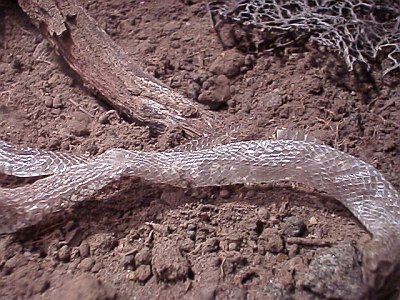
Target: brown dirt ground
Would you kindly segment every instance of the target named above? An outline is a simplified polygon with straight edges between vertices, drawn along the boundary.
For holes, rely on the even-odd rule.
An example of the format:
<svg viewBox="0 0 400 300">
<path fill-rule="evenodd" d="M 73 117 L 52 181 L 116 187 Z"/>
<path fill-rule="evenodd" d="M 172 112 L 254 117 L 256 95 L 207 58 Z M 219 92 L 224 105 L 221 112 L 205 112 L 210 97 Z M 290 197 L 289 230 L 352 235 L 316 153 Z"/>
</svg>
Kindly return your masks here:
<svg viewBox="0 0 400 300">
<path fill-rule="evenodd" d="M 36 227 L 19 233 L 0 237 L 0 299 L 126 299 L 292 299 L 359 298 L 362 294 L 359 248 L 370 236 L 341 205 L 316 193 L 285 187 L 255 187 L 233 186 L 218 188 L 182 190 L 166 186 L 156 186 L 127 179 L 112 188 L 113 192 L 107 199 L 82 203 L 73 210 Z M 223 49 L 210 23 L 204 1 L 195 1 L 191 6 L 177 0 L 155 1 L 81 1 L 86 9 L 100 24 L 145 70 L 180 92 L 216 110 L 218 131 L 223 133 L 238 125 L 247 137 L 262 137 L 269 129 L 279 126 L 306 130 L 330 145 L 357 156 L 377 167 L 396 187 L 400 189 L 400 118 L 399 103 L 400 93 L 399 76 L 393 75 L 382 77 L 379 69 L 368 76 L 361 72 L 357 75 L 345 73 L 342 64 L 330 54 L 318 52 L 313 47 L 288 49 L 282 54 L 256 55 Z M 174 132 L 158 137 L 152 136 L 147 128 L 126 123 L 85 89 L 18 8 L 0 6 L 0 138 L 18 145 L 70 152 L 96 154 L 113 147 L 141 150 L 166 149 L 179 143 Z M 295 237 L 314 241 L 313 245 L 302 245 Z"/>
</svg>

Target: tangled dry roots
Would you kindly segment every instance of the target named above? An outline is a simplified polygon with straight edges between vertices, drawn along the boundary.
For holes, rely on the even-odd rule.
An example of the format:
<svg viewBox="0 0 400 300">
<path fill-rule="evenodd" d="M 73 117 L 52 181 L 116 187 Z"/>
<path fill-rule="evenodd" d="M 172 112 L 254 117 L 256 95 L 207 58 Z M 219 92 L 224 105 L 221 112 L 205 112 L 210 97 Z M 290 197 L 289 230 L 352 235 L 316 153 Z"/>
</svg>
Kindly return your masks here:
<svg viewBox="0 0 400 300">
<path fill-rule="evenodd" d="M 369 69 L 372 62 L 381 62 L 385 74 L 400 68 L 400 2 L 396 0 L 302 0 L 223 0 L 221 1 L 209 1 L 208 6 L 214 25 L 222 22 L 235 23 L 248 28 L 255 28 L 262 32 L 265 37 L 273 38 L 270 48 L 287 45 L 292 41 L 305 37 L 309 38 L 319 44 L 334 50 L 345 60 L 349 70 L 353 70 L 355 62 L 364 63 Z"/>
</svg>

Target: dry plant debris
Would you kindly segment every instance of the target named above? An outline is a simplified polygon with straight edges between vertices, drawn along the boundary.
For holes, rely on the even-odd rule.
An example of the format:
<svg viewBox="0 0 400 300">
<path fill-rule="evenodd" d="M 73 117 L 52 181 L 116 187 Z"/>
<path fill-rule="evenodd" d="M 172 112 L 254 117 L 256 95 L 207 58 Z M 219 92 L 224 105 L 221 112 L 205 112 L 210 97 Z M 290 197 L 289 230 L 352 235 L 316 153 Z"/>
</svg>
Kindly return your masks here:
<svg viewBox="0 0 400 300">
<path fill-rule="evenodd" d="M 219 24 L 227 22 L 239 24 L 249 29 L 257 29 L 257 34 L 261 34 L 261 42 L 267 42 L 269 49 L 285 46 L 300 40 L 310 40 L 335 51 L 344 59 L 351 72 L 357 62 L 363 63 L 370 69 L 371 63 L 380 62 L 385 74 L 400 68 L 400 2 L 387 0 L 347 0 L 343 1 L 321 0 L 244 0 L 240 1 L 228 0 L 226 1 L 209 1 L 208 6 L 212 21 L 217 30 Z"/>
</svg>

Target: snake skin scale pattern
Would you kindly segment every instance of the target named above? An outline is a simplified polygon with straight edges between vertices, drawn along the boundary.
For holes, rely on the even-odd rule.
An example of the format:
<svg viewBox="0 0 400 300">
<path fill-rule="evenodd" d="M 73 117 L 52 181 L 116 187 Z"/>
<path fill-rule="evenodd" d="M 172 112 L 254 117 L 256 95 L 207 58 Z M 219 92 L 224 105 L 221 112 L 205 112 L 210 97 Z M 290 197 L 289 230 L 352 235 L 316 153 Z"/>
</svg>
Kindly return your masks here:
<svg viewBox="0 0 400 300">
<path fill-rule="evenodd" d="M 73 155 L 34 149 L 18 149 L 4 142 L 0 141 L 0 173 L 22 177 L 49 175 L 29 185 L 15 188 L 0 188 L 0 233 L 12 233 L 22 228 L 36 224 L 50 214 L 71 207 L 77 202 L 87 200 L 108 184 L 124 176 L 134 176 L 153 183 L 161 183 L 179 187 L 199 187 L 241 184 L 253 185 L 285 181 L 301 183 L 326 193 L 341 202 L 365 227 L 372 235 L 372 239 L 363 251 L 363 277 L 373 286 L 374 273 L 382 263 L 389 266 L 385 272 L 390 272 L 399 263 L 400 233 L 400 195 L 376 168 L 355 157 L 325 145 L 306 135 L 280 130 L 273 139 L 229 143 L 224 145 L 194 145 L 177 151 L 153 152 L 132 151 L 121 149 L 111 149 L 97 156 L 91 157 Z"/>
</svg>

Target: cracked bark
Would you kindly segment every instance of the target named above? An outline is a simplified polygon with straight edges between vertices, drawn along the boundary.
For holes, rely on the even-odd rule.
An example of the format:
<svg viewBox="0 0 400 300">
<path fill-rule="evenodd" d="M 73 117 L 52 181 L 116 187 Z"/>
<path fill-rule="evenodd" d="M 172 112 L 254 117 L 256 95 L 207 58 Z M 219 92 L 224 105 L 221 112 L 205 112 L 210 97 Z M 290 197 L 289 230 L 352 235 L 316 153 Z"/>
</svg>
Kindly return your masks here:
<svg viewBox="0 0 400 300">
<path fill-rule="evenodd" d="M 83 82 L 106 102 L 115 109 L 128 121 L 143 125 L 147 125 L 156 132 L 177 128 L 181 128 L 190 136 L 201 136 L 210 131 L 213 118 L 211 113 L 192 101 L 175 92 L 152 76 L 143 72 L 129 57 L 108 35 L 84 9 L 71 0 L 64 1 L 58 0 L 17 0 L 20 6 L 34 24 L 56 49 L 72 70 L 76 72 Z"/>
</svg>

